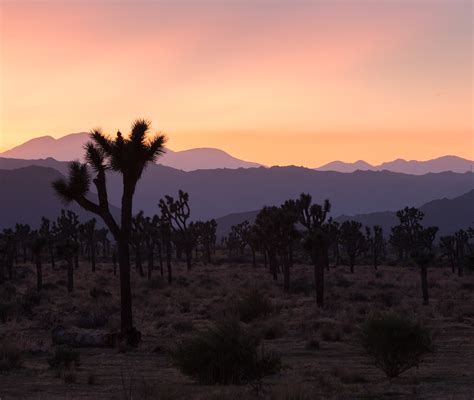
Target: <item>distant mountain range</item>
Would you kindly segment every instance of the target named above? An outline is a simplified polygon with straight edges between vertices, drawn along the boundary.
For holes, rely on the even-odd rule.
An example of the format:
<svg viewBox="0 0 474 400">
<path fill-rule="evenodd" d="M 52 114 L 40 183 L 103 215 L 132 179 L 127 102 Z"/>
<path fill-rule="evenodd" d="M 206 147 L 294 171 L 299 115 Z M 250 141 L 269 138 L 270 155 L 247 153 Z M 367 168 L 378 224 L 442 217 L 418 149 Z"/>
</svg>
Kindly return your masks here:
<svg viewBox="0 0 474 400">
<path fill-rule="evenodd" d="M 435 226 L 439 227 L 439 235 L 444 235 L 451 234 L 460 229 L 465 229 L 470 226 L 474 226 L 474 189 L 462 195 L 451 199 L 445 198 L 431 201 L 420 206 L 419 208 L 425 215 L 423 222 L 424 227 Z M 384 211 L 351 216 L 343 215 L 334 219 L 341 223 L 346 220 L 356 220 L 366 226 L 380 225 L 383 229 L 386 238 L 389 235 L 391 228 L 399 223 L 396 215 L 396 211 Z M 226 235 L 231 231 L 231 227 L 246 220 L 253 224 L 259 210 L 247 212 L 230 214 L 217 219 L 217 236 L 222 237 Z"/>
<path fill-rule="evenodd" d="M 148 214 L 158 213 L 157 202 L 166 194 L 175 196 L 179 189 L 189 192 L 193 219 L 217 218 L 225 215 L 259 209 L 266 205 L 278 205 L 288 199 L 298 197 L 301 192 L 309 192 L 317 203 L 329 198 L 333 207 L 332 216 L 360 214 L 387 210 L 394 211 L 407 205 L 420 206 L 434 199 L 458 197 L 474 188 L 473 173 L 460 174 L 448 172 L 418 176 L 389 172 L 359 171 L 352 173 L 324 172 L 300 167 L 279 167 L 265 168 L 200 170 L 187 172 L 160 165 L 151 165 L 145 172 L 137 188 L 134 203 L 134 211 L 144 210 Z M 53 177 L 67 173 L 67 163 L 52 159 L 40 160 L 24 160 L 0 158 L 2 196 L 0 202 L 0 225 L 5 226 L 6 221 L 31 218 L 34 222 L 42 215 L 60 207 L 60 202 L 51 200 L 54 196 L 49 185 Z M 109 198 L 112 204 L 120 204 L 121 190 L 121 177 L 111 172 L 108 176 Z M 46 208 L 45 204 L 53 204 Z"/>
<path fill-rule="evenodd" d="M 473 161 L 450 155 L 424 161 L 408 161 L 401 159 L 383 163 L 379 165 L 372 165 L 362 160 L 351 163 L 335 161 L 314 169 L 320 171 L 331 171 L 349 173 L 359 170 L 366 171 L 389 171 L 417 175 L 450 171 L 460 173 L 472 171 Z M 57 139 L 50 136 L 44 136 L 32 139 L 10 150 L 0 153 L 0 157 L 35 160 L 53 158 L 59 161 L 68 161 L 83 158 L 83 146 L 89 139 L 89 134 L 85 132 L 80 132 L 67 135 Z M 185 171 L 192 171 L 200 169 L 213 169 L 226 168 L 231 169 L 260 167 L 261 164 L 245 161 L 234 157 L 222 150 L 214 148 L 196 148 L 182 151 L 174 151 L 168 148 L 165 155 L 159 158 L 158 163 L 162 165 Z"/>
<path fill-rule="evenodd" d="M 69 161 L 77 159 L 82 159 L 84 153 L 83 148 L 84 144 L 89 140 L 89 133 L 81 132 L 67 135 L 57 139 L 50 136 L 44 136 L 32 139 L 10 150 L 0 153 L 0 157 L 4 157 L 22 159 L 40 159 L 53 158 L 59 161 Z M 241 160 L 234 157 L 222 150 L 213 148 L 198 148 L 182 151 L 174 151 L 167 149 L 165 154 L 159 158 L 158 163 L 170 167 L 186 171 L 190 171 L 200 169 L 207 169 L 228 168 L 232 169 L 243 168 L 259 167 L 260 164 Z"/>
<path fill-rule="evenodd" d="M 389 162 L 385 162 L 379 165 L 372 165 L 362 160 L 357 161 L 353 163 L 348 163 L 340 161 L 334 161 L 317 168 L 315 170 L 324 171 L 332 171 L 350 173 L 358 170 L 367 171 L 381 171 L 385 170 L 408 174 L 420 175 L 430 173 L 435 173 L 449 171 L 461 173 L 472 171 L 473 161 L 450 155 L 424 161 L 407 160 L 399 159 Z"/>
</svg>

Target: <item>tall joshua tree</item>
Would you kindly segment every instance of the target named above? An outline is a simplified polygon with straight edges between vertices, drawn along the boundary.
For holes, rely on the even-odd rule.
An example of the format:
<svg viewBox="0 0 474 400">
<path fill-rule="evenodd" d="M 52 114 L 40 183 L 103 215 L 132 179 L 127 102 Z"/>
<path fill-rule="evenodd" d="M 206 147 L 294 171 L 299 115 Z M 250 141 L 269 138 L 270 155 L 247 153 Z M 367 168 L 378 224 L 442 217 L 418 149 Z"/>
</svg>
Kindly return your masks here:
<svg viewBox="0 0 474 400">
<path fill-rule="evenodd" d="M 129 250 L 132 225 L 132 214 L 134 193 L 138 182 L 144 170 L 148 164 L 153 162 L 164 152 L 165 136 L 157 135 L 149 139 L 147 138 L 150 128 L 150 121 L 139 119 L 133 123 L 129 138 L 124 138 L 120 130 L 114 139 L 107 137 L 98 129 L 91 131 L 91 141 L 85 145 L 85 164 L 76 161 L 69 164 L 69 175 L 67 179 L 59 179 L 53 183 L 53 187 L 62 199 L 67 202 L 76 202 L 83 208 L 101 217 L 109 229 L 117 243 L 120 278 L 121 312 L 121 335 L 132 345 L 137 345 L 140 340 L 140 334 L 133 325 L 131 288 L 130 281 L 130 257 Z M 123 191 L 122 195 L 120 225 L 110 212 L 106 181 L 106 170 L 120 173 L 122 177 Z M 94 176 L 93 182 L 97 190 L 98 202 L 94 202 L 87 198 L 91 183 L 91 172 L 88 167 L 92 169 Z"/>
</svg>

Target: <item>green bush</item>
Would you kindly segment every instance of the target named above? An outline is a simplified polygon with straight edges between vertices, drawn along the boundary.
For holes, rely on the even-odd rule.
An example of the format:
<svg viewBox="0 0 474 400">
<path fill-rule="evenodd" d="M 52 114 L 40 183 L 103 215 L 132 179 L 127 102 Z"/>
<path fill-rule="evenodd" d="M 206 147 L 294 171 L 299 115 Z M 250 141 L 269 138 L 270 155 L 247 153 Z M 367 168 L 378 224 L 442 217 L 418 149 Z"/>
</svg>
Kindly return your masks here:
<svg viewBox="0 0 474 400">
<path fill-rule="evenodd" d="M 173 361 L 182 373 L 195 379 L 201 384 L 243 384 L 260 379 L 264 376 L 278 373 L 281 367 L 280 357 L 274 353 L 264 354 L 260 344 L 259 339 L 245 331 L 237 320 L 226 320 L 218 323 L 213 327 L 181 342 L 171 353 Z"/>
<path fill-rule="evenodd" d="M 18 346 L 11 342 L 7 341 L 0 342 L 0 372 L 7 371 L 14 369 L 20 368 L 22 365 L 22 351 Z"/>
<path fill-rule="evenodd" d="M 51 368 L 58 370 L 69 369 L 74 366 L 78 366 L 80 362 L 80 354 L 76 351 L 65 346 L 62 346 L 55 349 L 54 354 L 48 359 L 48 363 Z"/>
<path fill-rule="evenodd" d="M 270 300 L 267 296 L 255 289 L 245 294 L 241 299 L 236 302 L 235 306 L 235 310 L 241 321 L 247 323 L 255 320 L 261 317 L 267 316 L 273 313 L 274 308 Z"/>
<path fill-rule="evenodd" d="M 361 342 L 363 346 L 374 361 L 376 366 L 382 370 L 389 378 L 397 377 L 402 373 L 413 367 L 417 367 L 425 355 L 433 351 L 432 338 L 429 330 L 420 323 L 411 320 L 405 317 L 394 314 L 387 314 L 368 318 L 362 327 Z"/>
</svg>

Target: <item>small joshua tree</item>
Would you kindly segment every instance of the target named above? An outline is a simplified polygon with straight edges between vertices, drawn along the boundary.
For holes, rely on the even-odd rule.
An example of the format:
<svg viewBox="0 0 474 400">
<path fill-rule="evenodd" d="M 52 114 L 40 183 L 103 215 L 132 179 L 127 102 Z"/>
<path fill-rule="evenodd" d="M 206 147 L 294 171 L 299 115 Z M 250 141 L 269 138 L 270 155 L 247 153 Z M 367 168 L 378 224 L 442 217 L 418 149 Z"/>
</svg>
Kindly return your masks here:
<svg viewBox="0 0 474 400">
<path fill-rule="evenodd" d="M 187 269 L 190 270 L 192 266 L 192 254 L 194 243 L 193 233 L 189 228 L 190 209 L 189 202 L 189 194 L 180 190 L 178 194 L 177 200 L 170 196 L 165 196 L 165 198 L 160 200 L 159 205 L 162 215 L 172 228 L 175 234 L 175 238 L 177 245 L 183 248 L 185 252 Z"/>
<path fill-rule="evenodd" d="M 427 280 L 428 266 L 433 257 L 431 250 L 438 228 L 434 227 L 423 228 L 421 224 L 425 214 L 415 208 L 405 208 L 397 212 L 397 217 L 399 218 L 400 224 L 392 229 L 392 235 L 395 230 L 405 250 L 420 267 L 420 272 L 423 304 L 428 306 L 429 302 L 428 285 Z"/>
<path fill-rule="evenodd" d="M 340 239 L 341 243 L 345 250 L 349 258 L 350 271 L 354 274 L 354 266 L 356 262 L 356 258 L 366 249 L 366 239 L 361 230 L 362 224 L 356 221 L 345 221 L 341 224 L 340 231 Z"/>
<path fill-rule="evenodd" d="M 58 247 L 58 252 L 67 262 L 68 267 L 67 274 L 67 288 L 68 292 L 73 292 L 74 288 L 74 257 L 77 256 L 78 250 L 78 244 L 76 240 L 79 223 L 77 215 L 71 211 L 61 210 L 61 215 L 57 220 L 57 225 L 59 234 Z"/>
</svg>

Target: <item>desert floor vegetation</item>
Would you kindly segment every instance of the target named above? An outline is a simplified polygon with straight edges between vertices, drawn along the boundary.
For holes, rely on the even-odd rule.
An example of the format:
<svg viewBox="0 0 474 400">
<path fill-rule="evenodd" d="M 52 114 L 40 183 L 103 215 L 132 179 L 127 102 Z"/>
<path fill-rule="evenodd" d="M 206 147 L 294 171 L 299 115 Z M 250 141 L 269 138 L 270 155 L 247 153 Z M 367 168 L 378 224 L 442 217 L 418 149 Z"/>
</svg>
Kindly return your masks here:
<svg viewBox="0 0 474 400">
<path fill-rule="evenodd" d="M 185 260 L 174 263 L 175 279 L 171 285 L 155 271 L 152 284 L 132 266 L 133 312 L 142 334 L 142 343 L 136 348 L 121 344 L 112 347 L 74 348 L 52 343 L 52 330 L 61 325 L 65 330 L 101 334 L 120 330 L 118 276 L 113 276 L 113 265 L 97 259 L 96 271 L 92 273 L 86 261 L 80 260 L 75 272 L 75 291 L 69 294 L 64 276 L 46 263 L 43 268 L 43 290 L 36 294 L 35 263 L 25 262 L 16 267 L 14 277 L 0 287 L 0 396 L 5 399 L 244 399 L 314 399 L 321 398 L 362 399 L 389 398 L 468 399 L 474 392 L 474 277 L 469 270 L 462 278 L 452 272 L 448 265 L 429 267 L 430 304 L 424 306 L 420 300 L 419 267 L 379 265 L 376 271 L 372 265 L 358 265 L 356 273 L 351 273 L 347 266 L 331 267 L 326 272 L 326 297 L 323 309 L 316 307 L 312 265 L 295 263 L 292 269 L 292 286 L 290 292 L 284 292 L 282 280 L 274 282 L 264 265 L 252 267 L 250 259 L 244 263 L 229 263 L 225 251 L 218 251 L 212 263 L 195 262 L 192 269 L 188 270 Z M 429 332 L 434 351 L 427 352 L 417 367 L 408 369 L 396 377 L 388 378 L 364 349 L 363 338 L 367 333 L 367 321 L 381 315 L 394 315 L 411 318 Z M 176 359 L 177 346 L 192 345 L 200 337 L 200 347 L 220 323 L 230 320 L 241 330 L 234 340 L 254 340 L 250 346 L 257 356 L 256 363 L 271 355 L 272 367 L 265 372 L 245 369 L 247 375 L 201 376 L 192 359 L 183 360 L 183 353 Z M 179 369 L 182 362 L 191 373 L 185 374 Z M 236 346 L 223 340 L 216 346 Z M 56 268 L 67 268 L 61 261 Z"/>
</svg>

